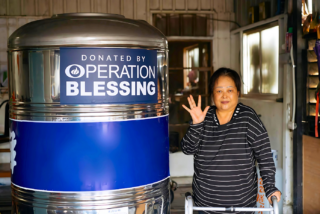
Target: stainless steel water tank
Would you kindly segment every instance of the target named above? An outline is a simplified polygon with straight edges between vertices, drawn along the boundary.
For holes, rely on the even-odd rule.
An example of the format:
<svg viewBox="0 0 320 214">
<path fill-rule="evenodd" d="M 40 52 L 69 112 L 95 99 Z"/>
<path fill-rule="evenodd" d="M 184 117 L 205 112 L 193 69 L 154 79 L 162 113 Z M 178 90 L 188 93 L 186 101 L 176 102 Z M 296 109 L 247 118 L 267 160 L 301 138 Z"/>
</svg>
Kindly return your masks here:
<svg viewBox="0 0 320 214">
<path fill-rule="evenodd" d="M 51 18 L 32 22 L 21 27 L 10 36 L 8 43 L 8 57 L 10 93 L 11 159 L 13 212 L 22 214 L 29 213 L 111 213 L 115 214 L 148 213 L 169 213 L 169 157 L 168 122 L 168 94 L 167 41 L 164 35 L 145 21 L 127 19 L 120 15 L 87 13 L 55 15 Z"/>
</svg>

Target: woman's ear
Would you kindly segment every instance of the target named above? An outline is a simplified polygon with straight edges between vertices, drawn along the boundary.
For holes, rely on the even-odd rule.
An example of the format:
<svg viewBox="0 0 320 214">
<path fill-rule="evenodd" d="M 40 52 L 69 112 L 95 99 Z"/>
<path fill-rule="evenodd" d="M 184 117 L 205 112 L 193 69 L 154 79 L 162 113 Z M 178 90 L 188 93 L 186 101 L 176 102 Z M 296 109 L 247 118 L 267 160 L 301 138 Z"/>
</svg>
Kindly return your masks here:
<svg viewBox="0 0 320 214">
<path fill-rule="evenodd" d="M 238 90 L 237 94 L 239 98 L 240 96 L 240 92 Z"/>
</svg>

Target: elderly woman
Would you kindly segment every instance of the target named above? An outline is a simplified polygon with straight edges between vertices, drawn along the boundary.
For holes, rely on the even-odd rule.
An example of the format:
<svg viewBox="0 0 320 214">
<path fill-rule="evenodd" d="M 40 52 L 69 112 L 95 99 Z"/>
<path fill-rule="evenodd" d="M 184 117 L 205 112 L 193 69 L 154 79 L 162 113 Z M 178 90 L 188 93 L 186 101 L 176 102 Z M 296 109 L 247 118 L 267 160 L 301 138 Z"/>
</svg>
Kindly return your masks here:
<svg viewBox="0 0 320 214">
<path fill-rule="evenodd" d="M 190 114 L 192 118 L 192 123 L 182 141 L 182 151 L 188 155 L 194 155 L 194 168 L 193 187 L 194 201 L 197 206 L 210 207 L 255 207 L 257 195 L 257 174 L 255 164 L 256 160 L 258 162 L 261 175 L 266 196 L 271 204 L 271 196 L 276 196 L 280 202 L 281 193 L 275 186 L 275 167 L 272 155 L 267 131 L 255 111 L 251 108 L 238 102 L 238 98 L 241 90 L 241 82 L 238 73 L 232 70 L 225 68 L 220 68 L 211 76 L 210 83 L 210 90 L 215 105 L 210 107 L 208 105 L 202 112 L 201 105 L 201 96 L 199 96 L 197 106 L 192 96 L 188 97 L 190 108 L 183 106 Z"/>
</svg>

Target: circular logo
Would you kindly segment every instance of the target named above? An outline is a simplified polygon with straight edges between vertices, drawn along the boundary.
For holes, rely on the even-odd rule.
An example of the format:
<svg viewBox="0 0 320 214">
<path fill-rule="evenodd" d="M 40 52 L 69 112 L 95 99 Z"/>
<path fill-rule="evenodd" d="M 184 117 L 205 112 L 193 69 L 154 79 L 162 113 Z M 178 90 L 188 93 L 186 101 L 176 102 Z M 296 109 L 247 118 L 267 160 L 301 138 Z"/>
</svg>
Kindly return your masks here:
<svg viewBox="0 0 320 214">
<path fill-rule="evenodd" d="M 81 65 L 75 64 L 71 64 L 73 65 L 69 65 L 65 70 L 65 74 L 70 78 L 80 78 L 85 74 L 85 70 Z"/>
</svg>

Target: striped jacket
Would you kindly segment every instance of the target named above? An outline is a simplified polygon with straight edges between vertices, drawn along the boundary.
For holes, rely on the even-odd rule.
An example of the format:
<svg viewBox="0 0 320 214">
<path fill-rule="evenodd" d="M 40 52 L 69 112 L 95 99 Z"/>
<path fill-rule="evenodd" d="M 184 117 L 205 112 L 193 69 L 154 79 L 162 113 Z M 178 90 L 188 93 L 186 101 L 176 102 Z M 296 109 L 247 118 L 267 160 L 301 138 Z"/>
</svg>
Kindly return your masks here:
<svg viewBox="0 0 320 214">
<path fill-rule="evenodd" d="M 256 206 L 257 190 L 257 176 L 255 162 L 259 163 L 260 174 L 263 180 L 263 184 L 266 196 L 268 197 L 273 193 L 278 190 L 275 186 L 275 167 L 270 147 L 270 143 L 267 131 L 259 118 L 253 109 L 240 103 L 239 103 L 234 111 L 232 119 L 226 124 L 220 126 L 216 113 L 216 107 L 212 106 L 208 111 L 204 121 L 199 124 L 191 124 L 181 143 L 182 151 L 188 155 L 194 155 L 194 165 L 193 188 L 194 199 L 197 206 L 216 207 L 252 207 Z"/>
</svg>

